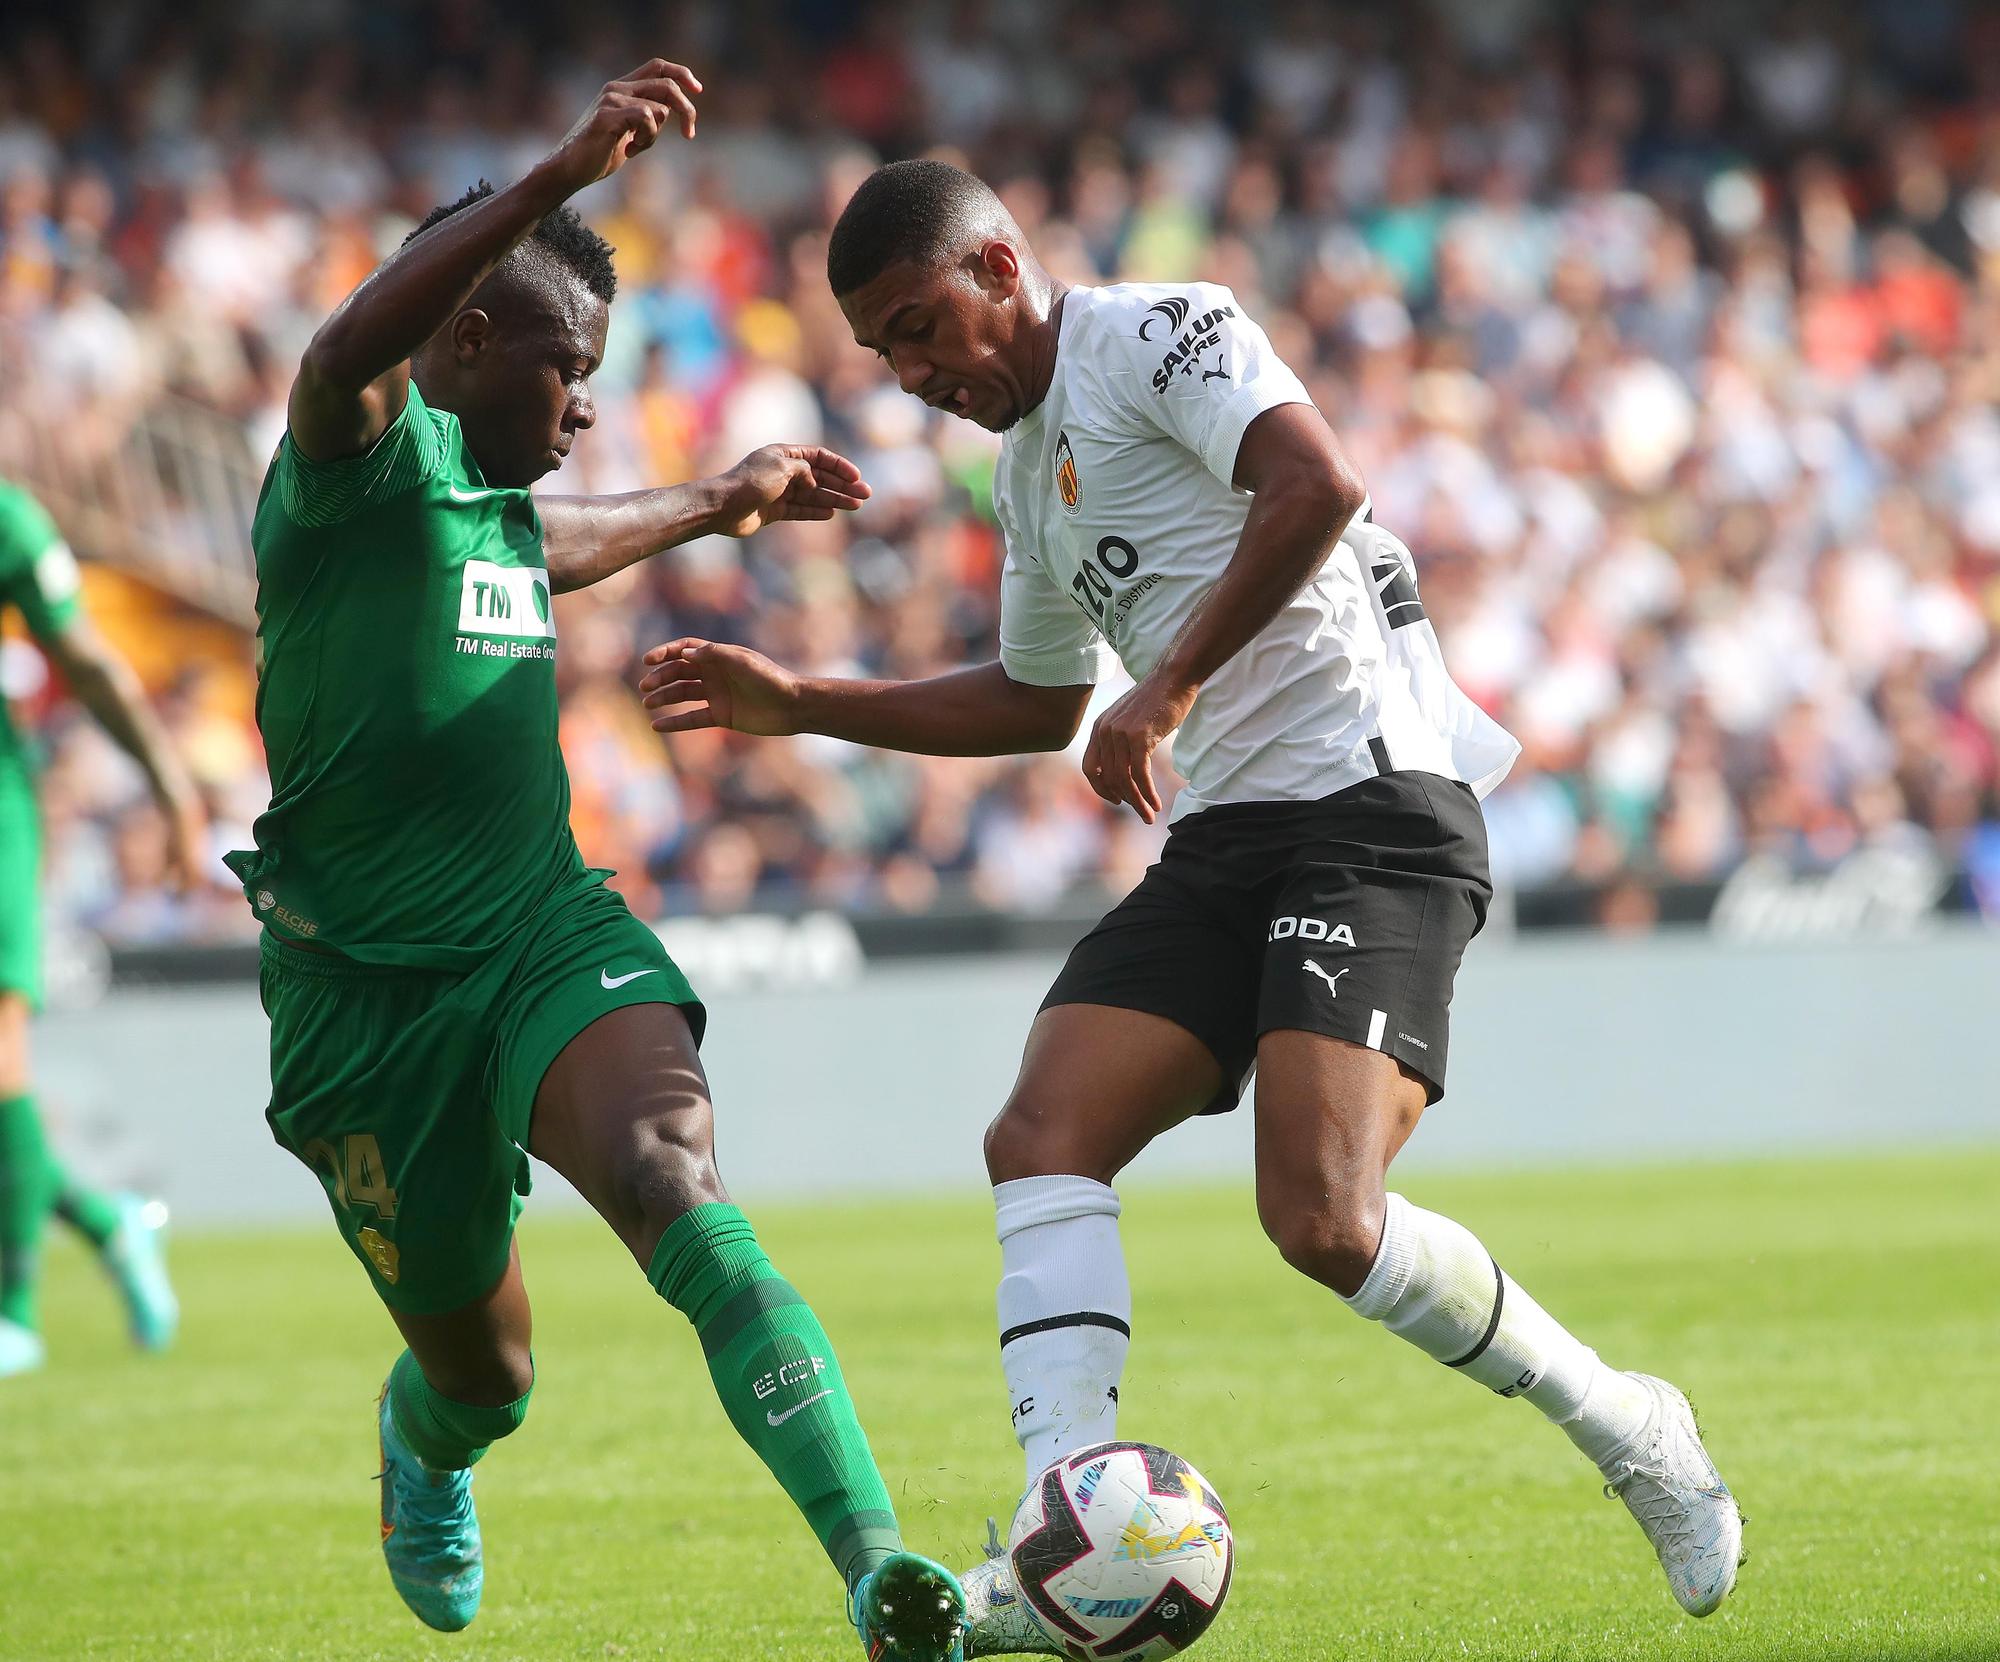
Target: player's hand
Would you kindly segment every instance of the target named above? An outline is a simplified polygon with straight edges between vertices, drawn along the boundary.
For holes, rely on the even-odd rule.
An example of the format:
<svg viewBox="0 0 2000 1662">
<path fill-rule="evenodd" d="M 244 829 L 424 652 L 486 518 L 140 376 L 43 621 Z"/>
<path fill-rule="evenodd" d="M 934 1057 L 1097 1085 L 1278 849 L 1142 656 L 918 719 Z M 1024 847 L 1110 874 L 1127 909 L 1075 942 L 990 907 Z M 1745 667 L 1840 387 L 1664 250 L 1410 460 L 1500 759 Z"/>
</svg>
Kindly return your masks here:
<svg viewBox="0 0 2000 1662">
<path fill-rule="evenodd" d="M 701 81 L 686 67 L 657 57 L 605 85 L 591 109 L 584 114 L 551 154 L 546 164 L 563 180 L 566 195 L 582 189 L 614 173 L 631 156 L 651 147 L 669 126 L 677 126 L 686 139 L 695 137 L 696 111 L 692 96 L 703 91 Z"/>
<path fill-rule="evenodd" d="M 857 510 L 872 493 L 854 463 L 826 448 L 802 445 L 772 445 L 755 451 L 717 480 L 724 494 L 715 530 L 726 536 L 744 537 L 774 522 L 831 519 L 836 512 Z"/>
<path fill-rule="evenodd" d="M 1149 678 L 1142 680 L 1103 713 L 1094 726 L 1082 761 L 1082 771 L 1094 790 L 1107 802 L 1132 806 L 1146 824 L 1153 824 L 1164 805 L 1153 772 L 1153 751 L 1184 722 L 1199 689 L 1166 686 Z"/>
<path fill-rule="evenodd" d="M 190 797 L 160 803 L 161 811 L 166 818 L 168 843 L 168 884 L 177 894 L 196 894 L 207 888 L 212 880 L 208 857 L 206 814 L 198 798 Z"/>
<path fill-rule="evenodd" d="M 655 731 L 667 733 L 719 727 L 756 735 L 784 735 L 798 731 L 794 717 L 801 679 L 752 649 L 693 638 L 684 638 L 655 647 L 645 654 L 646 671 L 639 684 Z"/>
</svg>

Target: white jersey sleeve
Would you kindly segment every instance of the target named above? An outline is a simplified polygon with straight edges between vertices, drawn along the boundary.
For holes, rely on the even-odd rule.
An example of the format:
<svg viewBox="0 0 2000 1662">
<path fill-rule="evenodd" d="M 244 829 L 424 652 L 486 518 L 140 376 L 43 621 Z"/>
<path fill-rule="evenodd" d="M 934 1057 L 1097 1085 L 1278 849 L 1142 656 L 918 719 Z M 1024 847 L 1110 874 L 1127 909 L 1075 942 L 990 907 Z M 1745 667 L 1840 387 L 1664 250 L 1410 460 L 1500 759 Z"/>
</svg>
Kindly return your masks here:
<svg viewBox="0 0 2000 1662">
<path fill-rule="evenodd" d="M 1228 289 L 1214 284 L 1074 287 L 1065 296 L 1053 373 L 1044 399 L 1003 435 L 993 497 L 1007 546 L 1001 597 L 1001 662 L 1015 680 L 1048 686 L 1096 681 L 1102 654 L 1114 652 L 1134 679 L 1148 675 L 1232 564 L 1253 502 L 1233 484 L 1243 435 L 1263 412 L 1311 397 Z M 1416 564 L 1397 540 L 1366 521 L 1350 526 L 1309 582 L 1205 683 L 1175 738 L 1174 763 L 1189 782 L 1174 804 L 1175 818 L 1236 801 L 1315 801 L 1389 770 L 1425 771 L 1487 789 L 1512 759 L 1515 744 L 1452 683 L 1418 591 Z"/>
<path fill-rule="evenodd" d="M 1004 501 L 995 499 L 1007 550 L 1001 574 L 1000 659 L 1006 673 L 1014 682 L 1038 686 L 1093 685 L 1099 678 L 1105 644 L 1100 633 L 1050 577 L 1039 559 L 1025 549 Z"/>
<path fill-rule="evenodd" d="M 1192 452 L 1221 483 L 1233 488 L 1236 460 L 1244 433 L 1257 416 L 1282 405 L 1313 403 L 1305 385 L 1276 352 L 1264 330 L 1243 312 L 1232 291 L 1221 285 L 1195 284 L 1178 293 L 1143 290 L 1123 308 L 1133 315 L 1097 336 L 1101 369 L 1122 395 L 1116 401 L 1135 424 L 1134 437 L 1168 436 Z"/>
</svg>

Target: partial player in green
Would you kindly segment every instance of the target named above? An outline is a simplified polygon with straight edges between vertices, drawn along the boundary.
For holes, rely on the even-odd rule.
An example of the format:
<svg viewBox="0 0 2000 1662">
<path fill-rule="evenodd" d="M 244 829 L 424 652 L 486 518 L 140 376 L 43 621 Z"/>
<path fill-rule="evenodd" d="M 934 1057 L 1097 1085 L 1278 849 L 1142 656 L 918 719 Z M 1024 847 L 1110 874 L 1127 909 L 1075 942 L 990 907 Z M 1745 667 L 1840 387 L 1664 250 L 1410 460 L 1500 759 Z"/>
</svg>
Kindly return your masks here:
<svg viewBox="0 0 2000 1662">
<path fill-rule="evenodd" d="M 555 593 L 588 585 L 685 539 L 853 510 L 869 493 L 851 462 L 818 447 L 770 446 L 716 478 L 613 498 L 530 497 L 595 417 L 588 382 L 602 355 L 615 280 L 610 249 L 564 204 L 676 127 L 693 138 L 697 79 L 658 58 L 610 84 L 552 154 L 504 191 L 483 186 L 436 212 L 321 327 L 304 355 L 253 526 L 260 584 L 258 714 L 274 785 L 252 849 L 229 857 L 263 929 L 262 998 L 270 1019 L 273 1134 L 321 1177 L 340 1228 L 405 1339 L 379 1403 L 382 1541 L 395 1587 L 422 1621 L 452 1631 L 474 1619 L 484 1581 L 470 1467 L 524 1420 L 536 1374 L 514 1225 L 535 1153 L 576 1185 L 698 1335 L 725 1413 L 791 1497 L 843 1578 L 847 1611 L 871 1656 L 942 1662 L 960 1656 L 964 1594 L 945 1569 L 907 1552 L 830 1341 L 805 1301 L 774 1268 L 716 1174 L 711 1098 L 697 1054 L 704 1009 L 660 942 L 578 855 L 558 734 Z"/>
<path fill-rule="evenodd" d="M 105 1194 L 76 1179 L 50 1151 L 31 1089 L 28 1024 L 41 995 L 40 826 L 32 760 L 4 705 L 0 705 L 0 1378 L 33 1371 L 46 1361 L 37 1304 L 40 1247 L 50 1216 L 59 1217 L 83 1235 L 123 1296 L 134 1341 L 144 1349 L 163 1349 L 173 1340 L 179 1317 L 160 1248 L 166 1209 L 133 1194 Z M 91 625 L 83 609 L 77 562 L 53 522 L 25 490 L 0 479 L 0 610 L 14 609 L 76 697 L 140 766 L 168 823 L 174 871 L 183 885 L 200 882 L 203 821 L 196 795 L 129 667 Z"/>
</svg>

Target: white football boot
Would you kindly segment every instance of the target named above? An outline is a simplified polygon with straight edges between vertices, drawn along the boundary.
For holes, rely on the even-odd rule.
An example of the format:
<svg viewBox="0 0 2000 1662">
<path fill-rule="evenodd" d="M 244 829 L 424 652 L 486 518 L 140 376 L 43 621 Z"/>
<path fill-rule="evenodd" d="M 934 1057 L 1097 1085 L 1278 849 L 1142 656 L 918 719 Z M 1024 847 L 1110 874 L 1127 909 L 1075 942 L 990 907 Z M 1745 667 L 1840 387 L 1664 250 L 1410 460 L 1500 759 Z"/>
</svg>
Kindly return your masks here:
<svg viewBox="0 0 2000 1662">
<path fill-rule="evenodd" d="M 1688 1614 L 1699 1617 L 1712 1613 L 1732 1591 L 1742 1556 L 1742 1515 L 1703 1445 L 1691 1403 L 1677 1387 L 1655 1377 L 1635 1373 L 1628 1376 L 1645 1385 L 1656 1403 L 1647 1428 L 1625 1449 L 1604 1464 L 1605 1494 L 1621 1498 L 1652 1544 L 1677 1601 Z"/>
<path fill-rule="evenodd" d="M 967 1631 L 964 1650 L 967 1658 L 1019 1654 L 1064 1656 L 1064 1651 L 1039 1626 L 1015 1586 L 1009 1559 L 994 1520 L 990 1519 L 985 1561 L 962 1572 L 958 1578 L 966 1596 Z"/>
</svg>

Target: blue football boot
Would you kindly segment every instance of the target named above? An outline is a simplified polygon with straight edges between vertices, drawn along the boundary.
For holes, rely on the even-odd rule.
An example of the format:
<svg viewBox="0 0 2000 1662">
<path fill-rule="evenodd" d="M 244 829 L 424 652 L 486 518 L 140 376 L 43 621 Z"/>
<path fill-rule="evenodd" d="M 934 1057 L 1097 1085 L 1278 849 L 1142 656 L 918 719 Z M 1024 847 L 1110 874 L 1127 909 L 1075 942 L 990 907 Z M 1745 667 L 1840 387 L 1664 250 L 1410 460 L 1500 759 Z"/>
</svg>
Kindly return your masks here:
<svg viewBox="0 0 2000 1662">
<path fill-rule="evenodd" d="M 163 1247 L 167 1218 L 166 1204 L 131 1194 L 112 1197 L 119 1216 L 118 1228 L 100 1252 L 101 1263 L 114 1281 L 126 1305 L 129 1329 L 134 1343 L 146 1351 L 162 1351 L 172 1343 L 179 1326 L 179 1305 L 167 1275 Z"/>
<path fill-rule="evenodd" d="M 379 1403 L 379 1420 L 382 1547 L 392 1581 L 404 1602 L 428 1627 L 447 1632 L 465 1629 L 478 1612 L 483 1586 L 483 1562 L 480 1532 L 471 1494 L 472 1471 L 432 1471 L 409 1449 L 395 1429 L 386 1385 Z"/>
</svg>

